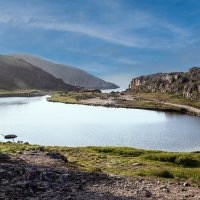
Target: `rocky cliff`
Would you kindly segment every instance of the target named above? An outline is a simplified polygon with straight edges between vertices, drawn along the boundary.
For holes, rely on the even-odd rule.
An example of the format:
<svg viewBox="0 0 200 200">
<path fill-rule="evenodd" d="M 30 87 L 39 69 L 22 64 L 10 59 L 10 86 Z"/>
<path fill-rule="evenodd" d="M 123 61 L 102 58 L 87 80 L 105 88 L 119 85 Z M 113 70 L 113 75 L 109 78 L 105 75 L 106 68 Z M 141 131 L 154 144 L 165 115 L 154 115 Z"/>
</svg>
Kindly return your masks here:
<svg viewBox="0 0 200 200">
<path fill-rule="evenodd" d="M 179 94 L 187 98 L 193 99 L 196 98 L 200 99 L 200 68 L 198 67 L 193 67 L 187 72 L 182 72 L 164 73 L 160 73 L 134 78 L 131 82 L 129 86 L 129 90 L 131 91 L 138 92 L 158 92 L 175 94 Z"/>
</svg>

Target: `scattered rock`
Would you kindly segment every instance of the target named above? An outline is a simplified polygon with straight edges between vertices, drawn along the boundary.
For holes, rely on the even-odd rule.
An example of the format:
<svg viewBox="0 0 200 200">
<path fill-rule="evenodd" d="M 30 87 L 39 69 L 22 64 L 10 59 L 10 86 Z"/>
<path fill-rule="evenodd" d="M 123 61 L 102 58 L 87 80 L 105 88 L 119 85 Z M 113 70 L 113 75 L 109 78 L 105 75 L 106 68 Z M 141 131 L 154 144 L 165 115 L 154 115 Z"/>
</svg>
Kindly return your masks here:
<svg viewBox="0 0 200 200">
<path fill-rule="evenodd" d="M 137 194 L 139 197 L 143 197 L 150 198 L 152 195 L 153 194 L 149 191 L 145 189 L 141 189 L 143 190 L 139 190 L 138 189 Z"/>
<path fill-rule="evenodd" d="M 69 174 L 62 174 L 60 177 L 60 181 L 63 185 L 64 184 L 70 180 L 70 178 Z"/>
<path fill-rule="evenodd" d="M 160 180 L 152 178 L 148 178 L 132 177 L 133 178 L 115 176 L 111 176 L 104 174 L 83 172 L 71 170 L 67 168 L 65 162 L 55 162 L 56 159 L 61 159 L 59 154 L 51 152 L 48 156 L 44 153 L 32 154 L 17 154 L 15 162 L 0 162 L 0 199 L 5 200 L 41 200 L 39 199 L 46 200 L 63 200 L 67 199 L 76 200 L 120 200 L 142 200 L 149 199 L 153 200 L 176 199 L 200 199 L 200 188 L 191 186 L 181 181 L 164 180 Z M 43 162 L 39 163 L 42 158 Z M 13 155 L 10 159 L 14 159 Z M 54 159 L 51 159 L 53 155 Z"/>
<path fill-rule="evenodd" d="M 183 185 L 185 187 L 187 187 L 191 185 L 187 182 L 184 182 Z"/>
</svg>

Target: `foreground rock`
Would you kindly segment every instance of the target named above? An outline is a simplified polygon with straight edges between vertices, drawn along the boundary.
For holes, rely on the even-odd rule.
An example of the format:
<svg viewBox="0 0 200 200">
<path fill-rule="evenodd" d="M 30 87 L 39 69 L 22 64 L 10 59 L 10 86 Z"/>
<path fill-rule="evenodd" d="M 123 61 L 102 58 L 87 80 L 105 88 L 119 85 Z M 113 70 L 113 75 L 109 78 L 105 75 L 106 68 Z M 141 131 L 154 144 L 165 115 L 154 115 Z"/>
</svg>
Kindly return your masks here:
<svg viewBox="0 0 200 200">
<path fill-rule="evenodd" d="M 111 200 L 145 199 L 200 199 L 200 190 L 197 186 L 193 187 L 189 183 L 170 181 L 162 181 L 154 179 L 140 178 L 137 177 L 133 178 L 110 176 L 103 174 L 81 172 L 72 170 L 71 171 L 63 157 L 49 156 L 42 152 L 40 153 L 32 153 L 20 154 L 12 158 L 4 158 L 0 163 L 0 199 L 5 200 L 15 199 L 20 200 L 30 199 L 35 200 L 41 199 L 45 200 L 49 199 L 54 200 L 74 199 L 91 200 L 93 199 L 102 200 L 106 199 Z"/>
</svg>

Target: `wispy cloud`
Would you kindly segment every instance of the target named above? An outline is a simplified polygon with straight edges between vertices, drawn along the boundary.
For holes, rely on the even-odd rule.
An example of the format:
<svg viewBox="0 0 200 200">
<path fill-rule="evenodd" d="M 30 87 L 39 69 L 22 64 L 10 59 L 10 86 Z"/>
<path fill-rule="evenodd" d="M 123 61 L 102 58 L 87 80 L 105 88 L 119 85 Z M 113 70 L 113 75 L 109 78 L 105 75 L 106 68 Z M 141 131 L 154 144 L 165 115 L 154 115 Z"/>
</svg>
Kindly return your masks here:
<svg viewBox="0 0 200 200">
<path fill-rule="evenodd" d="M 96 23 L 91 23 L 87 21 L 83 21 L 80 23 L 70 23 L 69 20 L 57 20 L 59 19 L 52 20 L 52 17 L 46 16 L 43 13 L 42 16 L 36 16 L 25 13 L 21 15 L 10 14 L 10 15 L 2 13 L 0 15 L 0 23 L 18 26 L 24 28 L 22 27 L 26 27 L 37 28 L 43 30 L 59 31 L 66 32 L 71 32 L 94 38 L 100 39 L 113 44 L 139 48 L 159 48 L 164 49 L 169 48 L 173 46 L 182 46 L 184 41 L 185 43 L 190 35 L 189 31 L 181 27 L 175 25 L 169 22 L 164 21 L 156 18 L 151 14 L 146 12 L 142 12 L 139 10 L 135 10 L 134 12 L 128 13 L 123 13 L 127 19 L 126 22 L 124 16 L 121 22 L 119 20 L 118 24 L 112 23 L 112 20 L 108 24 Z M 109 16 L 109 19 L 114 19 L 117 15 L 115 14 Z M 118 5 L 117 9 L 120 9 Z M 165 34 L 165 37 L 162 36 Z"/>
</svg>

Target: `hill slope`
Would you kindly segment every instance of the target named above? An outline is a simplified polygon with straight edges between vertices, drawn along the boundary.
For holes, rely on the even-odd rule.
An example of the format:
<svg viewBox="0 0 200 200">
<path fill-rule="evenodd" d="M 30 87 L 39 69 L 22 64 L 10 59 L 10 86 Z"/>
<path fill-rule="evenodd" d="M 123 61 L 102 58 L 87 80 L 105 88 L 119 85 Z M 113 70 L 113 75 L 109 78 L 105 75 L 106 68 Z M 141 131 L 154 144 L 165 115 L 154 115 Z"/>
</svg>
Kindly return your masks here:
<svg viewBox="0 0 200 200">
<path fill-rule="evenodd" d="M 107 82 L 88 73 L 80 69 L 66 65 L 56 64 L 45 60 L 34 56 L 25 54 L 15 54 L 14 57 L 21 58 L 35 66 L 36 66 L 46 71 L 56 77 L 61 79 L 66 83 L 71 85 L 83 87 L 87 88 L 102 89 L 115 89 L 119 87 L 113 83 Z"/>
<path fill-rule="evenodd" d="M 25 89 L 37 89 L 58 90 L 71 90 L 75 89 L 73 86 L 65 84 L 63 81 L 54 77 L 50 74 L 41 69 L 34 66 L 21 59 L 8 56 L 0 55 L 0 89 L 3 90 Z"/>
<path fill-rule="evenodd" d="M 141 92 L 165 92 L 175 94 L 180 94 L 185 97 L 191 99 L 196 98 L 200 99 L 200 68 L 196 67 L 189 69 L 189 71 L 187 72 L 181 72 L 165 73 L 161 73 L 144 76 L 138 77 L 133 79 L 130 84 L 129 87 L 130 91 Z"/>
</svg>

